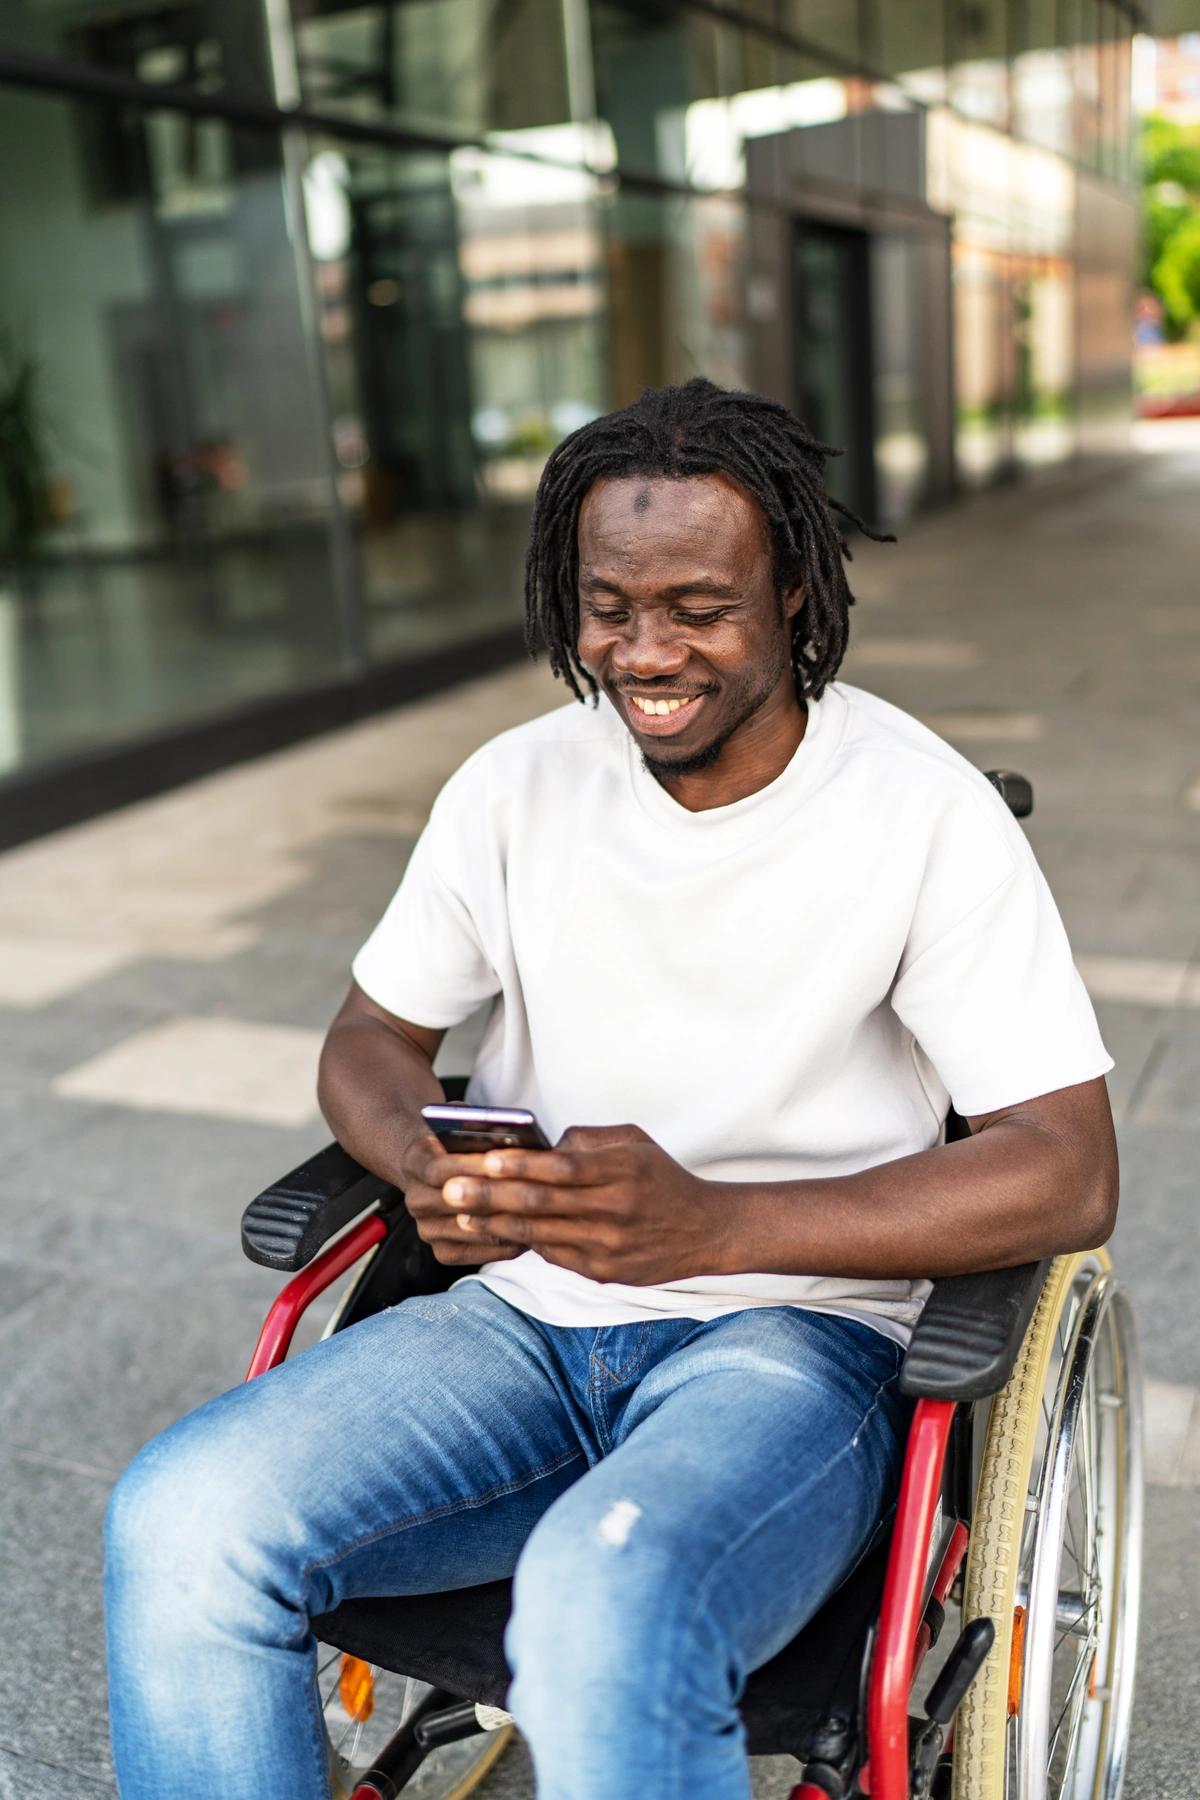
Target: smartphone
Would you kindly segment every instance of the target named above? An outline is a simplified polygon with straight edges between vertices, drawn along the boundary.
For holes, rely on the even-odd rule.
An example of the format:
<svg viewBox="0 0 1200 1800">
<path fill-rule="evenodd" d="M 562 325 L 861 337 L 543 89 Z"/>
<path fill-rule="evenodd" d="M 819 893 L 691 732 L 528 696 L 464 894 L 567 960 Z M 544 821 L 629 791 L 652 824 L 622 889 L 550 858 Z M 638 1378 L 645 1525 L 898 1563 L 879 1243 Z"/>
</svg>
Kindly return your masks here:
<svg viewBox="0 0 1200 1800">
<path fill-rule="evenodd" d="M 512 1147 L 535 1149 L 549 1149 L 549 1142 L 532 1112 L 524 1109 L 472 1105 L 464 1103 L 446 1103 L 423 1106 L 422 1116 L 447 1150 L 455 1154 L 478 1154 L 492 1149 Z"/>
</svg>

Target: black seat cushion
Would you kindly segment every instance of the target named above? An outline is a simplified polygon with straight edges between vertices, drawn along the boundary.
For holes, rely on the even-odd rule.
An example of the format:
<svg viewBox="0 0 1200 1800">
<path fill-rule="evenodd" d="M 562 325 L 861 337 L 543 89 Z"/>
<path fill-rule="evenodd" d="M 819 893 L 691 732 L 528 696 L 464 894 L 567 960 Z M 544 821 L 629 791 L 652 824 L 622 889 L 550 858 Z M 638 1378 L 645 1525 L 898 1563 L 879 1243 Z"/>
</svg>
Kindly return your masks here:
<svg viewBox="0 0 1200 1800">
<path fill-rule="evenodd" d="M 510 1581 L 424 1596 L 353 1600 L 312 1622 L 318 1639 L 367 1661 L 445 1689 L 462 1698 L 503 1707 L 510 1679 L 502 1642 L 511 1604 Z M 834 1596 L 792 1642 L 750 1677 L 741 1705 L 751 1755 L 789 1753 L 804 1761 L 813 1728 L 832 1713 L 852 1718 L 857 1711 L 859 1676 L 866 1636 L 878 1612 L 888 1551 L 883 1543 L 866 1556 Z"/>
</svg>

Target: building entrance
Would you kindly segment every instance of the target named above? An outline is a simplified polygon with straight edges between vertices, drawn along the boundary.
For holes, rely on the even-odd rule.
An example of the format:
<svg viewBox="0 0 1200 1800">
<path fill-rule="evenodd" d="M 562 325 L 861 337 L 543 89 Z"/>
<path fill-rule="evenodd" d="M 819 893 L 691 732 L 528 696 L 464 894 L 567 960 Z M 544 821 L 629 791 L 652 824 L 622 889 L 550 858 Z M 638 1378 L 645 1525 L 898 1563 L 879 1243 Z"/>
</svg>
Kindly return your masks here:
<svg viewBox="0 0 1200 1800">
<path fill-rule="evenodd" d="M 844 449 L 844 455 L 827 465 L 826 478 L 829 491 L 869 521 L 876 511 L 869 236 L 866 231 L 804 220 L 796 223 L 795 256 L 797 408 L 808 430 L 824 442 Z"/>
</svg>

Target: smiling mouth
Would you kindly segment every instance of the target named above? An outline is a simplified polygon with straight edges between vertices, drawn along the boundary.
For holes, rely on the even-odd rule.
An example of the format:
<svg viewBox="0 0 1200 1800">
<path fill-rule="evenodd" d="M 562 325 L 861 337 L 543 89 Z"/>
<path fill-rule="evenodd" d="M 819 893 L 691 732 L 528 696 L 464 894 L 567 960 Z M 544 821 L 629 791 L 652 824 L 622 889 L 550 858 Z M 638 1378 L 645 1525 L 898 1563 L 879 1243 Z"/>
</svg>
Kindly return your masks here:
<svg viewBox="0 0 1200 1800">
<path fill-rule="evenodd" d="M 635 695 L 626 693 L 622 695 L 627 716 L 634 729 L 640 733 L 658 736 L 672 735 L 685 728 L 698 708 L 703 705 L 705 695 L 669 698 Z"/>
</svg>

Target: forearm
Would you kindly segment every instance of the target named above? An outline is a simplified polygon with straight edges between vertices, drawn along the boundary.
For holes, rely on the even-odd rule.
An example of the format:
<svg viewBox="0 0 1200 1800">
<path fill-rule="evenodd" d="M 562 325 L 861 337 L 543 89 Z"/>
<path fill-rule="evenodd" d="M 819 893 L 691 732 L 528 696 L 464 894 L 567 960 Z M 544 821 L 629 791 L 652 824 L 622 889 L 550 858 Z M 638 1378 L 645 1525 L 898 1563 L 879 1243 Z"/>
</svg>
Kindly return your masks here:
<svg viewBox="0 0 1200 1800">
<path fill-rule="evenodd" d="M 419 1112 L 423 1105 L 444 1100 L 444 1091 L 427 1055 L 416 1045 L 371 1017 L 357 1017 L 336 1023 L 326 1039 L 319 1065 L 318 1100 L 322 1113 L 340 1144 L 364 1166 L 400 1185 L 400 1163 L 408 1145 L 429 1131 Z"/>
<path fill-rule="evenodd" d="M 713 1184 L 728 1190 L 728 1239 L 721 1247 L 722 1271 L 902 1278 L 928 1277 L 1010 1266 L 1073 1249 L 1089 1248 L 1108 1237 L 1115 1207 L 1115 1161 L 1081 1155 L 1077 1148 L 1025 1120 L 1002 1119 L 971 1137 L 846 1176 L 769 1184 Z"/>
</svg>

